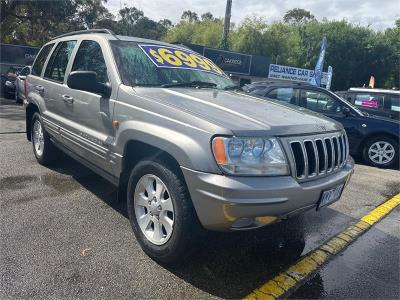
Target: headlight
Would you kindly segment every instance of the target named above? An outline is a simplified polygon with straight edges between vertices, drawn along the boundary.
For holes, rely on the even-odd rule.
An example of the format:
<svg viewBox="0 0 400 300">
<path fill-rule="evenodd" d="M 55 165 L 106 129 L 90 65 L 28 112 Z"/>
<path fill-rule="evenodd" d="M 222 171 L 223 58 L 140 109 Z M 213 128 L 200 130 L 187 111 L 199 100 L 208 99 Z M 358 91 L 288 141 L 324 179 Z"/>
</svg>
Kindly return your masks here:
<svg viewBox="0 0 400 300">
<path fill-rule="evenodd" d="M 13 86 L 13 83 L 10 81 L 6 81 L 5 84 L 6 86 L 11 87 Z"/>
<path fill-rule="evenodd" d="M 275 138 L 258 138 L 248 137 L 244 138 L 232 137 L 217 137 L 213 139 L 212 144 L 213 153 L 217 163 L 224 172 L 228 174 L 241 175 L 257 175 L 262 176 L 285 175 L 289 175 L 289 168 L 285 156 L 277 139 Z"/>
</svg>

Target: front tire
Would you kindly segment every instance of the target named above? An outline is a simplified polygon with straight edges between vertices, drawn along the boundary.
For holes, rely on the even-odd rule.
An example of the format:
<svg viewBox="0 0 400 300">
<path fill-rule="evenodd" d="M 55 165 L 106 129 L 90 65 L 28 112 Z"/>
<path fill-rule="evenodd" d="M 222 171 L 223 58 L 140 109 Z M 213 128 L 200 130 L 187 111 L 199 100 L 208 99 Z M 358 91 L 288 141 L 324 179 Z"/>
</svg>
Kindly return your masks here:
<svg viewBox="0 0 400 300">
<path fill-rule="evenodd" d="M 396 140 L 386 136 L 379 136 L 369 139 L 364 145 L 363 151 L 362 153 L 364 162 L 372 166 L 383 168 L 399 168 L 399 145 Z"/>
<path fill-rule="evenodd" d="M 186 186 L 181 175 L 177 169 L 161 161 L 142 161 L 135 166 L 130 175 L 127 191 L 127 204 L 129 217 L 133 231 L 141 247 L 146 254 L 155 260 L 161 263 L 175 263 L 184 258 L 189 253 L 199 236 L 200 227 Z"/>
<path fill-rule="evenodd" d="M 31 137 L 33 149 L 34 154 L 38 162 L 42 165 L 48 165 L 54 161 L 57 155 L 57 150 L 51 141 L 49 136 L 45 131 L 41 118 L 39 113 L 34 113 L 31 122 Z"/>
</svg>

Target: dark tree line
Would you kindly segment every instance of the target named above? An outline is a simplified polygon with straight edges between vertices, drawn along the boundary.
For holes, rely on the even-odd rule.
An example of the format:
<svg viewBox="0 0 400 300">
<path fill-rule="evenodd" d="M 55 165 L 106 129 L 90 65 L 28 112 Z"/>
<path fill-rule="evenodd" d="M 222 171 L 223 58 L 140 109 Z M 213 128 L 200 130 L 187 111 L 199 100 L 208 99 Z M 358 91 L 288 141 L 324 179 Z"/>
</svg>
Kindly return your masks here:
<svg viewBox="0 0 400 300">
<path fill-rule="evenodd" d="M 107 0 L 78 0 L 44 1 L 8 0 L 1 0 L 1 42 L 5 43 L 20 44 L 35 46 L 40 46 L 52 37 L 71 31 L 95 28 L 108 28 L 119 34 L 150 38 L 155 39 L 161 39 L 172 25 L 171 21 L 167 19 L 156 21 L 152 20 L 145 16 L 143 12 L 134 7 L 125 7 L 119 10 L 116 16 L 110 13 L 105 6 Z"/>
</svg>

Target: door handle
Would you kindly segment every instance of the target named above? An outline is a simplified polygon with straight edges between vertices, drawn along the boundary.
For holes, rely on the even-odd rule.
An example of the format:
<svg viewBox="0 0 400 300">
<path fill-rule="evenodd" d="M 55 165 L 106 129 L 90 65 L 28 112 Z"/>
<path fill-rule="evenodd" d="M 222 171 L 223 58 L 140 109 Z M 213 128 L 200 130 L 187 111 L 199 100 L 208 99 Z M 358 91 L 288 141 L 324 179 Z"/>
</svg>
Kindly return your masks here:
<svg viewBox="0 0 400 300">
<path fill-rule="evenodd" d="M 63 101 L 69 104 L 72 104 L 74 101 L 73 97 L 72 97 L 68 95 L 62 95 Z"/>
<path fill-rule="evenodd" d="M 40 85 L 36 85 L 35 88 L 38 92 L 44 92 L 44 87 Z"/>
</svg>

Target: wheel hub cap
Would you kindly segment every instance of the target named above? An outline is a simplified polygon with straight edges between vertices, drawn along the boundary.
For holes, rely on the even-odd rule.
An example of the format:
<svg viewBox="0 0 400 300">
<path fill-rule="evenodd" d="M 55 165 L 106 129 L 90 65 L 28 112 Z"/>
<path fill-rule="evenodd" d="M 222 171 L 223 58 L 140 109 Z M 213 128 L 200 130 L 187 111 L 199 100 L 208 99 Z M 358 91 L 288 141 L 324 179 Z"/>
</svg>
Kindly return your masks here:
<svg viewBox="0 0 400 300">
<path fill-rule="evenodd" d="M 38 156 L 42 156 L 44 148 L 44 136 L 42 126 L 39 120 L 37 120 L 34 122 L 33 129 L 33 142 L 35 149 L 35 151 Z"/>
<path fill-rule="evenodd" d="M 135 188 L 134 197 L 134 207 L 136 219 L 140 229 L 147 239 L 154 244 L 159 245 L 165 244 L 172 235 L 174 222 L 174 210 L 172 201 L 168 189 L 162 180 L 158 177 L 151 174 L 147 174 L 140 178 Z"/>
<path fill-rule="evenodd" d="M 392 161 L 394 157 L 395 153 L 395 150 L 393 145 L 385 141 L 380 141 L 373 143 L 368 150 L 368 155 L 371 161 L 372 161 L 377 164 L 386 164 Z"/>
</svg>

